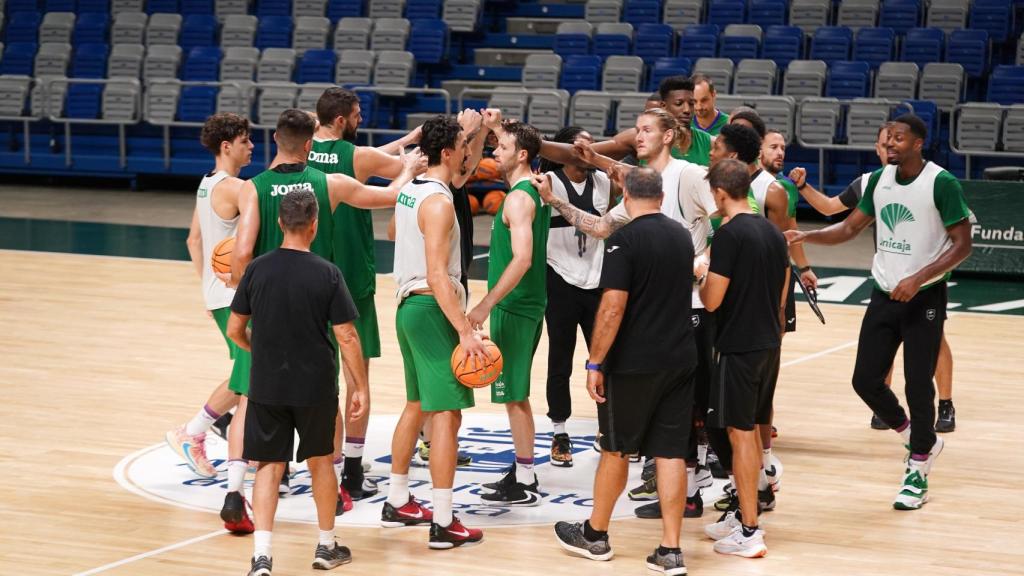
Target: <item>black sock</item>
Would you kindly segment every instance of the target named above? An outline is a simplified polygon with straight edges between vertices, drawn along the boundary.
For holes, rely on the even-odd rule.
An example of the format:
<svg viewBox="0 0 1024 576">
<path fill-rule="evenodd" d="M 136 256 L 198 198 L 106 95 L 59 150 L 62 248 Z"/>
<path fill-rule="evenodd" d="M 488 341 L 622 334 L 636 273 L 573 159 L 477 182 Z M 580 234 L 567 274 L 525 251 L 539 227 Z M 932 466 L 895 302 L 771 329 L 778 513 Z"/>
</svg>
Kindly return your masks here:
<svg viewBox="0 0 1024 576">
<path fill-rule="evenodd" d="M 940 407 L 947 406 L 952 406 L 952 399 L 945 400 L 941 399 L 939 401 L 939 405 Z"/>
<path fill-rule="evenodd" d="M 751 537 L 755 534 L 759 527 L 757 526 L 750 527 L 744 524 L 741 524 L 743 536 L 746 537 Z"/>
<path fill-rule="evenodd" d="M 675 548 L 669 548 L 659 545 L 658 550 L 657 548 L 657 553 L 662 556 L 670 554 L 681 554 L 681 549 L 677 547 Z"/>
<path fill-rule="evenodd" d="M 362 469 L 362 457 L 346 457 L 344 458 L 343 469 L 343 476 L 350 477 L 355 477 L 357 476 L 361 478 L 363 474 Z"/>
<path fill-rule="evenodd" d="M 601 531 L 595 530 L 590 524 L 588 519 L 584 523 L 584 537 L 589 541 L 593 542 L 598 540 L 602 540 L 607 538 L 607 531 Z"/>
</svg>

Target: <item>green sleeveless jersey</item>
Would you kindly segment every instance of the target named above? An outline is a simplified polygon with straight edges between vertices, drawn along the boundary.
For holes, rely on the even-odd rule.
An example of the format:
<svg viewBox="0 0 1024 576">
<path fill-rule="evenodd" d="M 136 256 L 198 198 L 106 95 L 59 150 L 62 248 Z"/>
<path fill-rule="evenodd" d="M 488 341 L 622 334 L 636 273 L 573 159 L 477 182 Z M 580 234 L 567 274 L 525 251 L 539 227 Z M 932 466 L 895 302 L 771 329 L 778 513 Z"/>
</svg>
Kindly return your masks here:
<svg viewBox="0 0 1024 576">
<path fill-rule="evenodd" d="M 255 186 L 259 203 L 260 225 L 253 256 L 257 257 L 280 247 L 283 240 L 283 234 L 278 223 L 280 200 L 291 191 L 305 189 L 314 192 L 319 205 L 317 234 L 311 245 L 311 251 L 328 260 L 332 260 L 333 253 L 331 240 L 333 233 L 333 222 L 331 217 L 330 200 L 325 173 L 307 166 L 296 164 L 284 164 L 260 173 L 251 180 Z"/>
<path fill-rule="evenodd" d="M 511 313 L 536 319 L 543 318 L 547 302 L 546 285 L 547 247 L 551 208 L 542 204 L 539 194 L 529 181 L 524 180 L 513 186 L 510 192 L 520 190 L 528 194 L 535 202 L 535 214 L 532 224 L 532 251 L 531 266 L 513 289 L 496 306 Z M 494 218 L 490 242 L 488 272 L 488 290 L 492 289 L 512 260 L 512 245 L 510 229 L 503 221 L 504 201 Z"/>
<path fill-rule="evenodd" d="M 376 287 L 375 250 L 372 214 L 370 210 L 353 207 L 340 202 L 333 213 L 333 244 L 334 262 L 339 268 L 354 299 L 360 299 L 373 295 Z M 353 159 L 356 145 L 344 140 L 318 140 L 314 139 L 309 157 L 309 165 L 328 174 L 339 173 L 355 178 Z"/>
<path fill-rule="evenodd" d="M 795 217 L 797 204 L 799 200 L 799 192 L 792 180 L 781 174 L 777 176 L 776 182 L 783 187 L 787 194 L 787 213 L 789 217 Z"/>
<path fill-rule="evenodd" d="M 710 153 L 712 142 L 711 136 L 702 130 L 698 129 L 691 129 L 691 142 L 689 150 L 684 154 L 676 147 L 671 148 L 671 154 L 673 158 L 685 160 L 706 167 L 710 165 Z"/>
</svg>

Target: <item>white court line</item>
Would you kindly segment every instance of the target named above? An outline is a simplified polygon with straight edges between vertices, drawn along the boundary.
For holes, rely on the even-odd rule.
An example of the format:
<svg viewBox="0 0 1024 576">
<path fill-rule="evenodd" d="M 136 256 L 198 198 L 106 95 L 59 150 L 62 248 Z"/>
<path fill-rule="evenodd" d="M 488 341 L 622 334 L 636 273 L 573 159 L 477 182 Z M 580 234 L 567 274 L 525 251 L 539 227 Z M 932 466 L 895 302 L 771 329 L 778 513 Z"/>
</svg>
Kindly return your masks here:
<svg viewBox="0 0 1024 576">
<path fill-rule="evenodd" d="M 90 576 L 127 564 L 159 555 L 165 552 L 184 547 L 228 533 L 226 530 L 218 530 L 213 532 L 149 551 L 86 571 L 75 574 L 72 576 Z M 125 471 L 127 464 L 139 456 L 153 449 L 162 447 L 161 443 L 140 450 L 123 459 L 115 468 L 114 473 L 115 480 L 124 488 L 131 492 L 153 501 L 165 503 L 168 501 L 153 496 L 134 486 L 126 478 Z M 781 364 L 782 368 L 816 359 L 856 345 L 856 339 L 812 354 L 797 358 Z M 181 503 L 174 502 L 174 506 L 181 506 Z"/>
</svg>

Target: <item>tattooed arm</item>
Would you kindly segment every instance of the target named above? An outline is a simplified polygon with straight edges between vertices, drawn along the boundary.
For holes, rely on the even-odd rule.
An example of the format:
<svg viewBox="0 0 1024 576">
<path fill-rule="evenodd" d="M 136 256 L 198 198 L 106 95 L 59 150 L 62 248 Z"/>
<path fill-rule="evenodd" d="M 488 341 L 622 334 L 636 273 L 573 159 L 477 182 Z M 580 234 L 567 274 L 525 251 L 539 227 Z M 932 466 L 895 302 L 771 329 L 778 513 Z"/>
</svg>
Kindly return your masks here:
<svg viewBox="0 0 1024 576">
<path fill-rule="evenodd" d="M 599 239 L 604 239 L 631 220 L 622 203 L 601 216 L 590 214 L 573 206 L 567 201 L 554 195 L 552 191 L 548 175 L 534 175 L 533 182 L 543 201 L 563 216 L 570 225 L 590 236 Z"/>
</svg>

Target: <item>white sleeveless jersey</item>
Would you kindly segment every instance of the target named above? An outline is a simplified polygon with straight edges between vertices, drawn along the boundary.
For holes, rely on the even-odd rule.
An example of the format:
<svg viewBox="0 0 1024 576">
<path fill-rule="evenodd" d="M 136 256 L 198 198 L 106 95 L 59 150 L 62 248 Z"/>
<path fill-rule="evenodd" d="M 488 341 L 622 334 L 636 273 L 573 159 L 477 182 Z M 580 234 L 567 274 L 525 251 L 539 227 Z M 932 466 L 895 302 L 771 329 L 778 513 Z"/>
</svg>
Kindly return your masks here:
<svg viewBox="0 0 1024 576">
<path fill-rule="evenodd" d="M 758 206 L 761 215 L 766 215 L 765 206 L 767 191 L 770 185 L 777 179 L 767 171 L 762 169 L 751 183 L 751 189 Z"/>
<path fill-rule="evenodd" d="M 204 298 L 208 311 L 230 306 L 236 291 L 229 288 L 213 274 L 211 262 L 213 250 L 223 239 L 235 236 L 239 219 L 238 215 L 229 220 L 222 219 L 212 208 L 212 195 L 217 184 L 230 176 L 226 172 L 220 171 L 203 178 L 197 190 L 196 205 L 201 233 L 203 258 L 202 267 L 202 281 Z"/>
<path fill-rule="evenodd" d="M 712 231 L 709 216 L 717 210 L 715 203 L 706 179 L 707 170 L 702 166 L 679 159 L 672 159 L 661 174 L 664 193 L 661 212 L 683 225 L 690 232 L 696 256 L 702 254 L 707 247 Z M 705 308 L 699 296 L 699 288 L 695 283 L 691 297 L 691 306 L 695 309 Z"/>
<path fill-rule="evenodd" d="M 679 200 L 680 178 L 683 171 L 687 166 L 687 161 L 672 158 L 661 173 L 664 194 L 661 208 L 661 212 L 670 218 L 685 225 L 686 224 L 684 220 Z"/>
<path fill-rule="evenodd" d="M 432 195 L 441 194 L 452 203 L 454 197 L 447 185 L 439 181 L 420 176 L 408 183 L 401 189 L 395 208 L 395 219 L 396 233 L 393 277 L 398 287 L 396 297 L 401 301 L 415 291 L 429 288 L 427 281 L 427 267 L 424 236 L 418 224 L 418 211 L 423 202 Z M 447 272 L 453 289 L 458 294 L 460 303 L 464 310 L 466 305 L 466 293 L 460 281 L 461 271 L 460 226 L 456 218 L 449 234 L 449 255 Z"/>
<path fill-rule="evenodd" d="M 597 288 L 600 280 L 605 242 L 584 235 L 571 226 L 552 226 L 549 231 L 547 250 L 547 262 L 567 283 L 585 289 Z M 607 213 L 610 195 L 610 180 L 604 172 L 592 171 L 593 182 L 592 199 L 594 209 L 601 215 Z M 565 185 L 554 173 L 550 173 L 552 193 L 557 197 L 571 203 L 570 193 L 578 197 L 583 195 L 586 187 L 586 181 L 579 183 L 572 182 L 572 190 L 566 190 Z M 562 219 L 558 212 L 553 212 L 554 219 Z"/>
</svg>

